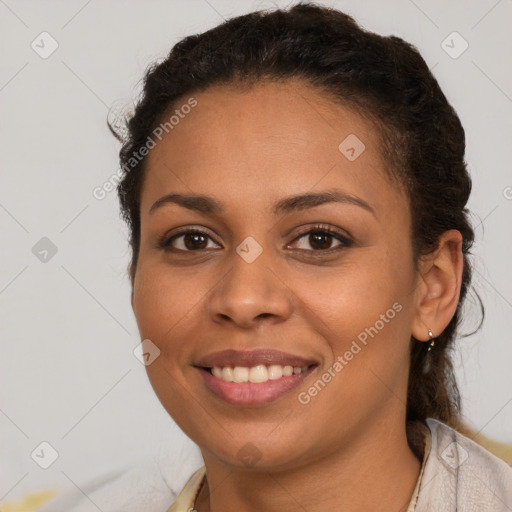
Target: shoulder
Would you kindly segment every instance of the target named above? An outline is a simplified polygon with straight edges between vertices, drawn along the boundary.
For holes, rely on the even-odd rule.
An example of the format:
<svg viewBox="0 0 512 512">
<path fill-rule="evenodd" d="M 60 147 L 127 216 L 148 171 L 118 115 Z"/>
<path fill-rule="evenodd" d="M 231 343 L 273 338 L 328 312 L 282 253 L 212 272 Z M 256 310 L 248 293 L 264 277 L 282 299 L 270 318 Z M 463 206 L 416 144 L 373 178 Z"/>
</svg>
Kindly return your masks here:
<svg viewBox="0 0 512 512">
<path fill-rule="evenodd" d="M 431 434 L 430 439 L 430 448 L 428 452 L 417 505 L 417 512 L 432 510 L 449 512 L 459 510 L 486 512 L 499 512 L 512 509 L 512 467 L 464 435 L 445 424 L 429 417 L 426 422 Z"/>
</svg>

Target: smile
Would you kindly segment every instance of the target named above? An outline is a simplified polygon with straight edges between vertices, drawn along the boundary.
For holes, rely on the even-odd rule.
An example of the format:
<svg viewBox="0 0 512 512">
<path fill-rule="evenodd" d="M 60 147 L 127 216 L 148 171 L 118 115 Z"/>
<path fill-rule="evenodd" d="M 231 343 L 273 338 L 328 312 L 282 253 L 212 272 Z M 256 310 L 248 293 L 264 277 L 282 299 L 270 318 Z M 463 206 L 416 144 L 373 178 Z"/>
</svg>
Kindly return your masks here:
<svg viewBox="0 0 512 512">
<path fill-rule="evenodd" d="M 296 388 L 319 364 L 303 358 L 272 350 L 260 350 L 249 352 L 230 351 L 216 353 L 206 357 L 194 366 L 198 369 L 208 389 L 224 401 L 232 405 L 247 406 L 263 405 L 274 401 Z"/>
</svg>

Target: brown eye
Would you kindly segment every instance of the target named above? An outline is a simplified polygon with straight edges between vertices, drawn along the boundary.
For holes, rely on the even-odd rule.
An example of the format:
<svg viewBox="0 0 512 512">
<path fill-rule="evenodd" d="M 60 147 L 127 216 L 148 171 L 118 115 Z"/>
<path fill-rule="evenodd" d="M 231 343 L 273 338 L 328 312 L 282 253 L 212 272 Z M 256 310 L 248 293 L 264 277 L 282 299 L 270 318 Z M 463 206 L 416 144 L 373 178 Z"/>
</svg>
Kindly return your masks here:
<svg viewBox="0 0 512 512">
<path fill-rule="evenodd" d="M 207 237 L 201 234 L 195 233 L 191 233 L 183 235 L 183 239 L 184 245 L 188 250 L 202 249 L 206 248 L 207 244 Z"/>
<path fill-rule="evenodd" d="M 308 241 L 312 248 L 316 250 L 323 249 L 329 249 L 331 245 L 333 240 L 333 236 L 327 233 L 323 232 L 312 232 L 309 236 Z"/>
<path fill-rule="evenodd" d="M 306 232 L 298 236 L 293 243 L 298 249 L 311 252 L 319 252 L 340 249 L 351 246 L 352 242 L 346 237 L 336 232 L 330 230 L 317 228 Z"/>
<path fill-rule="evenodd" d="M 162 242 L 162 247 L 167 250 L 171 250 L 188 252 L 199 251 L 218 247 L 218 245 L 214 243 L 211 237 L 206 233 L 201 231 L 189 230 L 175 235 L 167 239 Z M 215 247 L 212 247 L 211 243 L 213 243 Z"/>
</svg>

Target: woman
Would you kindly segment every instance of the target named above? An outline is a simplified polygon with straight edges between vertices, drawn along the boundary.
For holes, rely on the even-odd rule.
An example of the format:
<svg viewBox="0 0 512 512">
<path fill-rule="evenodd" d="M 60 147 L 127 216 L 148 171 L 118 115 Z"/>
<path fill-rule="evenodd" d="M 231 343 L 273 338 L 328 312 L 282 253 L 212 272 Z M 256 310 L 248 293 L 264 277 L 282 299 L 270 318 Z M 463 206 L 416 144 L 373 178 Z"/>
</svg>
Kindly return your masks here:
<svg viewBox="0 0 512 512">
<path fill-rule="evenodd" d="M 465 209 L 472 185 L 464 162 L 465 140 L 461 123 L 419 53 L 402 39 L 368 33 L 342 12 L 311 5 L 298 5 L 290 9 L 242 16 L 177 43 L 165 61 L 148 70 L 143 96 L 128 124 L 128 135 L 120 154 L 124 176 L 118 188 L 123 215 L 130 228 L 132 305 L 144 345 L 149 379 L 160 401 L 179 426 L 200 447 L 205 466 L 195 473 L 167 511 L 281 510 L 492 511 L 512 510 L 512 468 L 460 433 L 459 398 L 449 356 L 472 273 L 468 257 L 474 234 Z"/>
</svg>

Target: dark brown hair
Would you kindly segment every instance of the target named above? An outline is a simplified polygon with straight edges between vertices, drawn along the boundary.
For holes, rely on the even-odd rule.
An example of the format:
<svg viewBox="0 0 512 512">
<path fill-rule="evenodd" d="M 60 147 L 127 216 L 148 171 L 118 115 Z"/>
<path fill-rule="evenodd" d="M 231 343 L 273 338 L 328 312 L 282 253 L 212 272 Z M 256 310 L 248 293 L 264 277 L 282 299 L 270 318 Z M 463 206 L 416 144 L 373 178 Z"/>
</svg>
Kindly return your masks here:
<svg viewBox="0 0 512 512">
<path fill-rule="evenodd" d="M 339 101 L 356 109 L 374 121 L 382 138 L 382 149 L 393 175 L 408 194 L 412 216 L 412 242 L 416 259 L 436 249 L 439 237 L 446 230 L 457 229 L 463 236 L 464 271 L 459 302 L 456 313 L 445 330 L 437 336 L 435 349 L 427 354 L 426 345 L 412 339 L 410 372 L 407 402 L 407 420 L 411 421 L 434 417 L 457 428 L 460 400 L 450 357 L 463 302 L 471 279 L 471 268 L 467 258 L 474 236 L 465 207 L 471 190 L 471 181 L 465 165 L 465 133 L 457 115 L 421 56 L 412 45 L 395 36 L 384 37 L 362 29 L 351 17 L 334 9 L 301 3 L 285 10 L 261 11 L 233 18 L 204 33 L 187 37 L 174 46 L 165 60 L 150 67 L 145 76 L 143 94 L 127 124 L 127 134 L 120 153 L 123 176 L 118 186 L 122 215 L 129 227 L 132 256 L 130 271 L 132 282 L 136 271 L 140 240 L 140 194 L 144 176 L 145 158 L 135 164 L 132 158 L 169 111 L 191 94 L 219 84 L 245 86 L 264 80 L 301 79 Z"/>
</svg>

